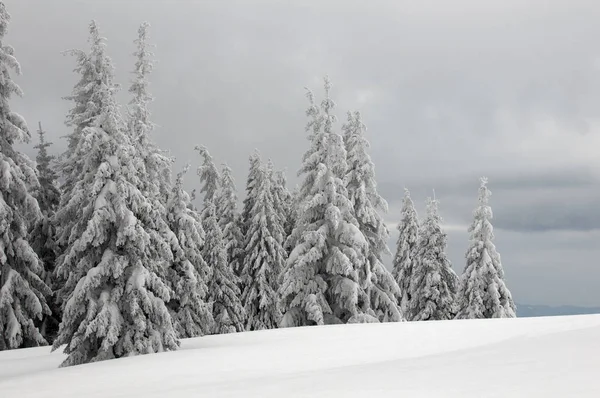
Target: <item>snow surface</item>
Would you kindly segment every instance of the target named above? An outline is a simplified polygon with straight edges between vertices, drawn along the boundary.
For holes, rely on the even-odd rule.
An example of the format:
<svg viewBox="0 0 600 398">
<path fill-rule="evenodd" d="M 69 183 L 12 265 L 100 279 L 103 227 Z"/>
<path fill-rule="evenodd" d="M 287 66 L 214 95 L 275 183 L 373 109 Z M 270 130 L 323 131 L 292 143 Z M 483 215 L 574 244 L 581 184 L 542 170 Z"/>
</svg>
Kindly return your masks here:
<svg viewBox="0 0 600 398">
<path fill-rule="evenodd" d="M 57 369 L 64 356 L 59 351 L 51 353 L 48 347 L 0 352 L 0 394 L 2 398 L 23 397 L 129 397 L 352 397 L 600 397 L 598 374 L 600 367 L 600 315 L 561 317 L 340 325 L 283 329 L 212 336 L 184 340 L 179 351 L 120 359 L 66 368 Z"/>
</svg>

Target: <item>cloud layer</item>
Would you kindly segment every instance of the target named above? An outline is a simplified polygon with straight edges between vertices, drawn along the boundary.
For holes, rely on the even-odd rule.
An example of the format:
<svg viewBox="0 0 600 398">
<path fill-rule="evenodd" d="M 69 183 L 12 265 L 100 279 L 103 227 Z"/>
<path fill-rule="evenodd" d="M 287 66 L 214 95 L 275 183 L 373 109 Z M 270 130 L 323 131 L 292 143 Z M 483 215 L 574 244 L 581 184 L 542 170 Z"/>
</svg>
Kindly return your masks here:
<svg viewBox="0 0 600 398">
<path fill-rule="evenodd" d="M 153 106 L 157 143 L 177 157 L 178 167 L 189 161 L 196 165 L 195 144 L 207 145 L 218 162 L 229 162 L 242 189 L 249 155 L 255 147 L 289 173 L 292 185 L 306 144 L 304 129 L 306 104 L 303 87 L 310 86 L 320 97 L 321 77 L 327 72 L 332 78 L 341 126 L 347 110 L 360 109 L 367 125 L 381 190 L 390 203 L 389 224 L 397 224 L 403 187 L 409 187 L 420 205 L 435 187 L 450 234 L 449 254 L 460 272 L 467 243 L 466 227 L 477 198 L 478 176 L 489 176 L 498 244 L 516 301 L 536 303 L 591 305 L 600 303 L 600 291 L 590 284 L 600 279 L 598 265 L 600 146 L 600 54 L 596 38 L 600 36 L 600 4 L 596 1 L 557 1 L 510 0 L 486 2 L 459 0 L 447 4 L 439 1 L 305 1 L 301 2 L 255 1 L 196 2 L 188 1 L 5 0 L 13 19 L 6 43 L 14 46 L 25 75 L 17 79 L 27 97 L 13 101 L 13 108 L 24 115 L 33 127 L 41 120 L 55 142 L 57 151 L 64 147 L 64 116 L 70 105 L 60 97 L 68 95 L 76 79 L 73 60 L 59 54 L 64 49 L 86 46 L 87 25 L 92 17 L 99 23 L 117 68 L 117 80 L 127 87 L 137 26 L 144 20 L 150 21 L 157 60 L 152 87 L 156 100 Z M 197 184 L 192 174 L 188 186 Z M 124 89 L 120 99 L 128 100 Z M 31 145 L 23 148 L 32 155 Z"/>
</svg>

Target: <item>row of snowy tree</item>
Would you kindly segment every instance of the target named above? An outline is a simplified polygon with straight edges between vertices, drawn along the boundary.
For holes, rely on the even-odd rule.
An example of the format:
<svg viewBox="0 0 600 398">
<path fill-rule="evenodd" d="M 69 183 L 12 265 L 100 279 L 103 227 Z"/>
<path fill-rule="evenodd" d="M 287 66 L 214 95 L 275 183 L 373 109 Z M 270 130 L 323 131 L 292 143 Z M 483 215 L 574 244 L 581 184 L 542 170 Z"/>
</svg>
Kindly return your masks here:
<svg viewBox="0 0 600 398">
<path fill-rule="evenodd" d="M 285 174 L 253 153 L 242 208 L 238 213 L 238 198 L 231 170 L 225 165 L 220 171 L 206 148 L 198 146 L 201 208 L 194 207 L 194 195 L 183 188 L 187 167 L 171 179 L 173 160 L 151 140 L 149 77 L 153 67 L 146 23 L 140 27 L 136 45 L 134 73 L 129 92 L 132 98 L 123 111 L 117 100 L 113 66 L 95 22 L 90 23 L 89 51 L 72 50 L 79 79 L 68 98 L 73 104 L 65 123 L 71 128 L 66 151 L 54 160 L 40 124 L 36 164 L 14 149 L 14 144 L 30 140 L 26 122 L 9 108 L 10 95 L 22 93 L 10 76 L 10 70 L 20 71 L 11 47 L 0 44 L 0 236 L 0 350 L 53 343 L 54 348 L 65 347 L 65 366 L 126 356 L 178 349 L 180 338 L 281 327 L 344 323 L 465 318 L 515 317 L 515 308 L 505 283 L 499 257 L 494 246 L 486 180 L 482 181 L 465 271 L 459 281 L 445 254 L 446 242 L 435 200 L 429 200 L 427 216 L 420 223 L 407 191 L 393 273 L 383 266 L 389 233 L 382 217 L 388 205 L 378 192 L 360 112 L 350 113 L 338 133 L 329 79 L 325 78 L 325 98 L 318 104 L 310 91 L 307 129 L 310 146 L 303 158 L 299 175 L 303 182 L 293 194 L 287 189 Z M 4 39 L 10 17 L 0 1 L 0 42 Z"/>
<path fill-rule="evenodd" d="M 425 218 L 419 222 L 409 190 L 405 190 L 402 211 L 402 219 L 398 226 L 399 234 L 396 253 L 393 264 L 393 275 L 401 290 L 400 307 L 407 320 L 415 321 L 428 320 L 471 319 L 516 317 L 516 308 L 504 279 L 504 274 L 499 255 L 493 243 L 492 211 L 488 203 L 491 193 L 487 187 L 487 178 L 481 178 L 478 205 L 474 212 L 474 219 L 469 229 L 470 237 L 470 245 L 466 255 L 467 264 L 460 279 L 455 273 L 445 253 L 447 241 L 446 235 L 442 229 L 437 200 L 428 198 Z"/>
</svg>

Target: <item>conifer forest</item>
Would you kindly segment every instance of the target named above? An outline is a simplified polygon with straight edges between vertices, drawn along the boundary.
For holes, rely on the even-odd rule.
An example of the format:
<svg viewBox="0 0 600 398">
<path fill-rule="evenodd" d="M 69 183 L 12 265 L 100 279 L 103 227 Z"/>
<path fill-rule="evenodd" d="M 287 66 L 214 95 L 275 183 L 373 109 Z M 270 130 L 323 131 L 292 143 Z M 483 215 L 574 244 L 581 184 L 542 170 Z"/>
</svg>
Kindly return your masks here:
<svg viewBox="0 0 600 398">
<path fill-rule="evenodd" d="M 288 186 L 289 170 L 262 156 L 259 148 L 248 154 L 246 181 L 235 181 L 231 167 L 211 155 L 200 134 L 189 145 L 194 161 L 180 170 L 171 155 L 155 143 L 152 111 L 152 74 L 155 64 L 150 24 L 142 23 L 132 35 L 130 65 L 113 66 L 109 41 L 102 35 L 102 27 L 92 20 L 87 31 L 87 47 L 66 52 L 73 65 L 74 86 L 64 88 L 70 109 L 64 117 L 67 132 L 65 150 L 58 154 L 47 137 L 43 120 L 25 120 L 14 105 L 14 97 L 25 95 L 17 83 L 28 76 L 20 76 L 19 49 L 10 46 L 11 11 L 0 1 L 0 351 L 48 345 L 65 353 L 62 367 L 180 349 L 182 339 L 211 335 L 305 326 L 362 323 L 408 322 L 516 317 L 516 309 L 494 241 L 492 199 L 487 177 L 480 178 L 478 192 L 473 191 L 473 211 L 464 263 L 452 265 L 447 254 L 447 236 L 443 224 L 444 202 L 432 193 L 424 214 L 418 214 L 409 189 L 405 189 L 396 245 L 388 248 L 390 232 L 384 220 L 388 205 L 377 189 L 376 160 L 370 156 L 368 116 L 357 109 L 338 109 L 334 76 L 324 76 L 321 86 L 306 89 L 305 126 L 297 126 L 297 134 L 306 134 L 303 157 L 295 160 L 298 186 Z M 20 150 L 24 144 L 38 151 L 33 160 Z M 128 79 L 128 88 L 116 84 L 116 74 Z M 385 256 L 392 256 L 392 266 L 386 265 Z"/>
</svg>

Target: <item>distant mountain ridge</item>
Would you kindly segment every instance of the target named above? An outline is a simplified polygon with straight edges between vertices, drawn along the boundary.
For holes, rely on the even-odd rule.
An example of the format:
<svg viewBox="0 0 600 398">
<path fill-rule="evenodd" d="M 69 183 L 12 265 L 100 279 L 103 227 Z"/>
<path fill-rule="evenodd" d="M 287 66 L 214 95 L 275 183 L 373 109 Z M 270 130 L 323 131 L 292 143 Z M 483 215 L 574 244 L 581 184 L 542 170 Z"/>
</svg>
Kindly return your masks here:
<svg viewBox="0 0 600 398">
<path fill-rule="evenodd" d="M 516 304 L 517 308 L 517 317 L 532 317 L 555 316 L 573 315 L 596 314 L 600 314 L 600 307 L 594 307 L 562 306 L 531 305 L 524 304 Z"/>
</svg>

